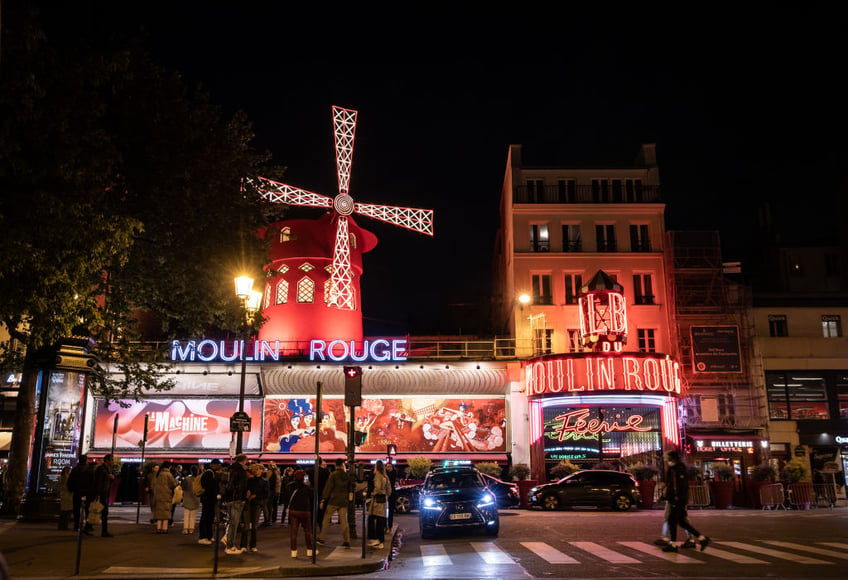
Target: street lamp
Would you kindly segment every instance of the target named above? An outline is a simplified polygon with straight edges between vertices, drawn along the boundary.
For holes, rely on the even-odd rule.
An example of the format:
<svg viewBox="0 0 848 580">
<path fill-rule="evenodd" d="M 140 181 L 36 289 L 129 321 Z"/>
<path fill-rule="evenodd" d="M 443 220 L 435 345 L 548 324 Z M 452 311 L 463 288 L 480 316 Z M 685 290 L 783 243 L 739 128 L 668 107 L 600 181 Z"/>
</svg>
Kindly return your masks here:
<svg viewBox="0 0 848 580">
<path fill-rule="evenodd" d="M 531 309 L 531 313 L 527 318 L 530 324 L 530 332 L 534 355 L 544 354 L 546 352 L 545 343 L 545 339 L 546 317 L 545 313 L 533 314 Z M 518 299 L 522 309 L 532 302 L 532 297 L 526 293 L 522 293 Z M 537 321 L 541 321 L 539 330 L 542 332 L 537 332 Z"/>
<path fill-rule="evenodd" d="M 247 276 L 240 276 L 234 279 L 236 296 L 242 301 L 243 313 L 242 338 L 240 346 L 241 368 L 238 413 L 239 421 L 247 423 L 249 432 L 249 418 L 245 421 L 244 405 L 246 374 L 246 343 L 249 336 L 254 315 L 259 309 L 262 293 L 252 289 L 254 280 Z M 236 440 L 236 455 L 243 453 L 243 431 L 239 425 Z"/>
</svg>

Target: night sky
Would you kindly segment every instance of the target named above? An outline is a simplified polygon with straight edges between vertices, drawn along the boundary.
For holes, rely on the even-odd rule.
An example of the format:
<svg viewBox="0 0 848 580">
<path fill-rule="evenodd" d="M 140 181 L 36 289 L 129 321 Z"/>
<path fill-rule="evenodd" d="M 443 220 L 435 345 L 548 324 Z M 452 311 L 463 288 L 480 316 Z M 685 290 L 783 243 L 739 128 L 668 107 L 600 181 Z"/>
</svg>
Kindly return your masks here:
<svg viewBox="0 0 848 580">
<path fill-rule="evenodd" d="M 720 229 L 726 260 L 741 259 L 757 234 L 757 208 L 768 201 L 779 218 L 803 227 L 786 228 L 784 239 L 820 237 L 834 228 L 836 212 L 828 205 L 845 198 L 846 157 L 845 46 L 836 15 L 795 8 L 792 14 L 678 12 L 609 14 L 594 19 L 561 11 L 505 11 L 492 2 L 477 12 L 450 4 L 390 4 L 366 14 L 349 5 L 318 3 L 310 14 L 288 2 L 157 2 L 83 3 L 77 16 L 85 27 L 146 32 L 153 59 L 180 72 L 191 87 L 200 83 L 229 116 L 241 108 L 254 124 L 257 148 L 270 150 L 276 162 L 288 167 L 286 183 L 333 197 L 336 192 L 331 105 L 359 110 L 350 195 L 362 202 L 435 209 L 434 239 L 362 217 L 355 221 L 378 235 L 378 247 L 366 256 L 362 286 L 367 335 L 474 332 L 473 306 L 489 301 L 491 261 L 508 145 L 523 144 L 525 165 L 630 165 L 642 143 L 656 142 L 669 229 Z"/>
</svg>

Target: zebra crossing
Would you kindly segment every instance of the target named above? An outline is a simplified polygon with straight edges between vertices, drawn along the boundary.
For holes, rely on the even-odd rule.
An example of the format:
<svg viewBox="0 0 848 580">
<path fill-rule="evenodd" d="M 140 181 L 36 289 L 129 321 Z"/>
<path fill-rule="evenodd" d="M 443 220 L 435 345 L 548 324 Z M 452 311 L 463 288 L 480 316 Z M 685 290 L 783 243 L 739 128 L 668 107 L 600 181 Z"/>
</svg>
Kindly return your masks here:
<svg viewBox="0 0 848 580">
<path fill-rule="evenodd" d="M 820 566 L 843 565 L 848 558 L 848 543 L 832 542 L 817 542 L 809 544 L 764 539 L 744 542 L 714 540 L 706 551 L 682 550 L 677 553 L 666 553 L 652 543 L 637 541 L 617 541 L 606 544 L 584 541 L 563 542 L 556 546 L 541 541 L 519 542 L 513 545 L 499 541 L 470 542 L 470 552 L 466 543 L 425 543 L 420 545 L 421 564 L 426 567 L 453 566 L 457 557 L 467 558 L 470 553 L 480 558 L 482 564 L 516 566 L 529 555 L 554 565 L 596 564 L 599 559 L 611 564 L 649 564 L 658 560 L 680 565 L 695 565 L 713 563 L 719 560 L 741 565 L 758 565 L 784 563 L 788 561 L 797 564 Z M 410 556 L 403 556 L 407 562 Z"/>
</svg>

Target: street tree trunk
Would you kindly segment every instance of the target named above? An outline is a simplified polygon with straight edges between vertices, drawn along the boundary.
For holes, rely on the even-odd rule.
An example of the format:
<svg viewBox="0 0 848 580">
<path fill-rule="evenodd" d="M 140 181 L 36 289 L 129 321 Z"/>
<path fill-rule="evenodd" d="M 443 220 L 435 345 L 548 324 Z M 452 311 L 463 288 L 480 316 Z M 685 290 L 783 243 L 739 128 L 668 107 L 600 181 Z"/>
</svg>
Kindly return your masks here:
<svg viewBox="0 0 848 580">
<path fill-rule="evenodd" d="M 25 368 L 18 391 L 15 417 L 10 448 L 8 468 L 6 476 L 5 494 L 2 513 L 17 516 L 20 511 L 20 505 L 25 493 L 26 480 L 29 463 L 29 455 L 32 444 L 33 425 L 35 412 L 35 396 L 38 373 L 38 368 Z"/>
</svg>

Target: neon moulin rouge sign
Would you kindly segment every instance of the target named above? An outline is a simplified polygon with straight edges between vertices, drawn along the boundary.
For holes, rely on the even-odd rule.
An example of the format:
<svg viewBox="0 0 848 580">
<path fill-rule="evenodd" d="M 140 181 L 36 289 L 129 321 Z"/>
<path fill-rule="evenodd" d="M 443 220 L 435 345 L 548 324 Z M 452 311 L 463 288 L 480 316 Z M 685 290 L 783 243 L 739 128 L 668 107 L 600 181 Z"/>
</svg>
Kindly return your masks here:
<svg viewBox="0 0 848 580">
<path fill-rule="evenodd" d="M 281 341 L 254 340 L 220 341 L 204 339 L 199 341 L 191 340 L 184 343 L 175 340 L 171 343 L 170 360 L 176 362 L 227 362 L 244 361 L 265 362 L 280 361 Z M 409 348 L 407 339 L 391 338 L 380 338 L 363 341 L 351 341 L 338 339 L 328 341 L 316 339 L 310 341 L 308 355 L 309 361 L 323 361 L 342 362 L 347 361 L 362 362 L 366 361 L 381 362 L 393 361 L 400 362 L 407 360 Z"/>
<path fill-rule="evenodd" d="M 654 393 L 679 395 L 681 391 L 679 364 L 668 356 L 651 353 L 604 354 L 600 353 L 575 353 L 567 355 L 550 355 L 527 363 L 524 370 L 527 396 L 532 396 L 548 394 L 582 394 L 614 391 Z"/>
</svg>

